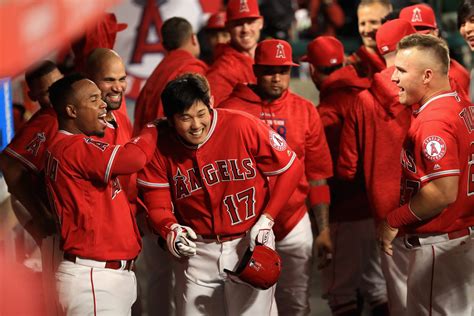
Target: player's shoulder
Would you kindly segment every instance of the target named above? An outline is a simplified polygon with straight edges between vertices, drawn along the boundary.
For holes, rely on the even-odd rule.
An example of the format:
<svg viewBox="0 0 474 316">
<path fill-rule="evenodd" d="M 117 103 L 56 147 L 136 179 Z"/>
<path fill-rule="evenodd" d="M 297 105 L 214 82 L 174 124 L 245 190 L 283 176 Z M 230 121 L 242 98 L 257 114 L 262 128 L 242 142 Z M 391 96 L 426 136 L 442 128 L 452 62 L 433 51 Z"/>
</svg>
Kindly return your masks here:
<svg viewBox="0 0 474 316">
<path fill-rule="evenodd" d="M 51 108 L 43 108 L 36 112 L 30 119 L 27 123 L 23 125 L 22 129 L 29 130 L 35 130 L 50 131 L 54 130 L 54 132 L 57 130 L 58 126 L 57 116 L 55 111 Z"/>
<path fill-rule="evenodd" d="M 449 122 L 453 122 L 458 120 L 458 115 L 462 110 L 470 105 L 470 102 L 461 97 L 455 92 L 451 92 L 441 97 L 436 97 L 424 104 L 421 108 L 416 111 L 418 121 L 423 122 L 434 121 Z"/>
<path fill-rule="evenodd" d="M 226 124 L 226 126 L 251 125 L 261 121 L 259 119 L 249 113 L 239 110 L 235 109 L 223 108 L 214 109 L 218 120 L 221 124 Z"/>
</svg>

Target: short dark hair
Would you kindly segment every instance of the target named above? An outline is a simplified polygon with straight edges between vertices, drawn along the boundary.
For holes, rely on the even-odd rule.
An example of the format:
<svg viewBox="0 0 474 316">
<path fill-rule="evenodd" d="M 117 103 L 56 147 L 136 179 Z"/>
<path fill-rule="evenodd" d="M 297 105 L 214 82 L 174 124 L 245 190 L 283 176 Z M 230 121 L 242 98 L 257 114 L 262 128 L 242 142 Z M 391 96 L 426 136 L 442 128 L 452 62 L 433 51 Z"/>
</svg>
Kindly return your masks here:
<svg viewBox="0 0 474 316">
<path fill-rule="evenodd" d="M 87 79 L 85 76 L 79 73 L 74 73 L 66 76 L 53 83 L 48 89 L 50 101 L 54 109 L 59 116 L 63 116 L 65 111 L 65 106 L 70 103 L 75 101 L 74 89 L 72 87 L 73 84 L 81 80 Z"/>
<path fill-rule="evenodd" d="M 443 74 L 447 74 L 449 70 L 450 59 L 449 54 L 449 50 L 448 46 L 445 41 L 437 37 L 429 35 L 414 33 L 403 38 L 398 44 L 397 49 L 400 50 L 412 48 L 416 48 L 423 51 L 430 51 L 435 57 L 442 67 L 441 70 Z"/>
<path fill-rule="evenodd" d="M 168 51 L 174 50 L 179 48 L 193 35 L 193 31 L 192 26 L 186 19 L 179 17 L 172 17 L 164 22 L 161 29 L 162 43 L 163 47 Z"/>
<path fill-rule="evenodd" d="M 44 60 L 25 73 L 25 79 L 28 86 L 30 89 L 32 86 L 34 81 L 44 76 L 57 69 L 58 69 L 57 65 L 53 62 L 49 60 Z"/>
<path fill-rule="evenodd" d="M 210 90 L 208 80 L 203 76 L 196 73 L 186 73 L 169 82 L 166 86 L 161 95 L 162 105 L 166 116 L 169 120 L 176 114 L 184 113 L 188 109 L 197 101 L 201 101 L 209 108 L 211 107 L 210 100 Z"/>
<path fill-rule="evenodd" d="M 474 0 L 463 0 L 460 4 L 458 8 L 458 28 L 460 28 L 462 24 L 464 24 L 473 14 L 474 16 Z"/>
<path fill-rule="evenodd" d="M 325 74 L 325 75 L 329 75 L 331 74 L 335 71 L 343 67 L 343 64 L 335 64 L 337 65 L 327 66 L 318 66 L 316 67 L 319 72 Z"/>
</svg>

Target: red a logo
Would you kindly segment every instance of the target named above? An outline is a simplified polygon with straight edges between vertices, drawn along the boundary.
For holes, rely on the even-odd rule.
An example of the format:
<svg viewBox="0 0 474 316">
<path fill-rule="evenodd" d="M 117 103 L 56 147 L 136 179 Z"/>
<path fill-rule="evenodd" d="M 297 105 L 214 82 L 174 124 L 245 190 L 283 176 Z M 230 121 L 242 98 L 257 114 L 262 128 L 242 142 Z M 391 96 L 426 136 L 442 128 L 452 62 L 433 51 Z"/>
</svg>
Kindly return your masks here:
<svg viewBox="0 0 474 316">
<path fill-rule="evenodd" d="M 411 22 L 422 22 L 421 10 L 417 7 L 413 9 L 413 13 L 412 17 Z"/>
<path fill-rule="evenodd" d="M 141 63 L 144 55 L 148 53 L 154 53 L 163 52 L 164 50 L 161 42 L 153 43 L 149 43 L 147 40 L 150 30 L 150 28 L 154 28 L 156 34 L 161 34 L 160 30 L 163 23 L 160 14 L 159 10 L 156 5 L 156 0 L 147 0 L 146 6 L 143 8 L 143 12 L 140 24 L 138 28 L 138 33 L 136 37 L 135 47 L 134 47 L 132 56 L 131 63 Z"/>
<path fill-rule="evenodd" d="M 286 58 L 284 50 L 284 46 L 280 43 L 279 42 L 276 46 L 277 50 L 276 54 L 276 58 L 281 58 L 285 59 Z"/>
<path fill-rule="evenodd" d="M 37 156 L 39 149 L 46 139 L 45 135 L 42 131 L 41 133 L 37 133 L 35 137 L 30 141 L 26 147 L 26 150 L 32 154 L 33 156 Z"/>
<path fill-rule="evenodd" d="M 105 151 L 105 150 L 109 145 L 108 143 L 102 142 L 89 138 L 86 138 L 84 139 L 86 143 L 93 145 L 100 149 L 101 151 Z"/>
<path fill-rule="evenodd" d="M 247 3 L 247 0 L 240 0 L 240 5 L 239 12 L 248 12 L 250 11 Z"/>
</svg>

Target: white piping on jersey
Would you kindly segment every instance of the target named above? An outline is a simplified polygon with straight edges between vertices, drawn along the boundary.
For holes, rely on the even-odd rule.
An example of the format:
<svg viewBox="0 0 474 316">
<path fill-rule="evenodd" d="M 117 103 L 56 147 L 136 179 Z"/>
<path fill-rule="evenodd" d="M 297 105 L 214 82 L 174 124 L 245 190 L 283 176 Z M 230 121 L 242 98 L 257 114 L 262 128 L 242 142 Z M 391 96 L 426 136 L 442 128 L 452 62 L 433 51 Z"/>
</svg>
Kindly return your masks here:
<svg viewBox="0 0 474 316">
<path fill-rule="evenodd" d="M 296 155 L 293 151 L 293 154 L 290 160 L 286 166 L 278 170 L 269 172 L 263 172 L 264 175 L 268 176 L 272 176 L 280 174 L 284 172 L 291 167 L 291 166 L 296 158 Z"/>
<path fill-rule="evenodd" d="M 111 168 L 115 157 L 118 150 L 120 146 L 121 145 L 116 145 L 115 148 L 114 148 L 108 163 L 107 166 L 104 181 L 104 183 L 108 183 L 110 175 Z"/>
<path fill-rule="evenodd" d="M 34 171 L 37 172 L 38 172 L 38 170 L 34 164 L 33 164 L 24 157 L 13 150 L 11 148 L 7 147 L 5 150 L 5 152 L 7 152 L 19 159 L 19 160 L 25 164 Z"/>
<path fill-rule="evenodd" d="M 459 94 L 455 91 L 453 92 L 447 93 L 439 95 L 429 100 L 424 104 L 417 110 L 412 113 L 414 114 L 418 114 L 424 109 L 432 102 L 438 99 L 446 97 L 452 97 L 450 96 L 457 97 L 458 95 Z"/>
<path fill-rule="evenodd" d="M 441 171 L 426 175 L 420 178 L 420 182 L 421 180 L 422 182 L 431 178 L 436 177 L 441 175 L 456 174 L 460 174 L 460 170 L 458 169 L 453 169 L 451 170 L 447 170 Z"/>
<path fill-rule="evenodd" d="M 137 179 L 137 184 L 148 187 L 155 187 L 162 188 L 166 188 L 170 186 L 169 183 L 159 183 L 149 182 L 139 179 Z"/>
<path fill-rule="evenodd" d="M 58 133 L 61 133 L 67 135 L 75 135 L 67 131 L 63 130 L 58 130 Z"/>
</svg>

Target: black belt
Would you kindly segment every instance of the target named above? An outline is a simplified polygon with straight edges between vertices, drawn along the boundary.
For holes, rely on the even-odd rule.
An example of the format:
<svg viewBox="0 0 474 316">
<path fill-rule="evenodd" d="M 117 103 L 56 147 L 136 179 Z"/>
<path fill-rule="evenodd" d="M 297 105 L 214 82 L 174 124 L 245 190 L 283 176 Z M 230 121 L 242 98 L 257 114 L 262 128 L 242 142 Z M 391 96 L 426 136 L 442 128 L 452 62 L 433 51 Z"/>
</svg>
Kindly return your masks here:
<svg viewBox="0 0 474 316">
<path fill-rule="evenodd" d="M 129 271 L 133 269 L 134 265 L 134 259 L 126 260 L 116 260 L 98 261 L 91 259 L 81 258 L 75 255 L 68 253 L 64 253 L 64 259 L 71 262 L 88 266 L 95 267 L 99 267 L 117 270 L 125 270 Z"/>
<path fill-rule="evenodd" d="M 466 228 L 444 234 L 435 235 L 429 236 L 417 236 L 419 235 L 407 236 L 405 239 L 405 244 L 408 248 L 419 247 L 423 244 L 422 240 L 425 238 L 430 237 L 439 237 L 441 242 L 441 239 L 447 240 L 451 240 L 467 236 L 470 234 L 470 227 Z"/>
<path fill-rule="evenodd" d="M 206 235 L 200 235 L 202 238 L 203 239 L 218 240 L 216 241 L 220 243 L 233 240 L 244 237 L 246 234 L 246 232 L 242 232 L 244 233 L 229 234 L 225 235 L 218 235 L 214 234 Z"/>
</svg>

